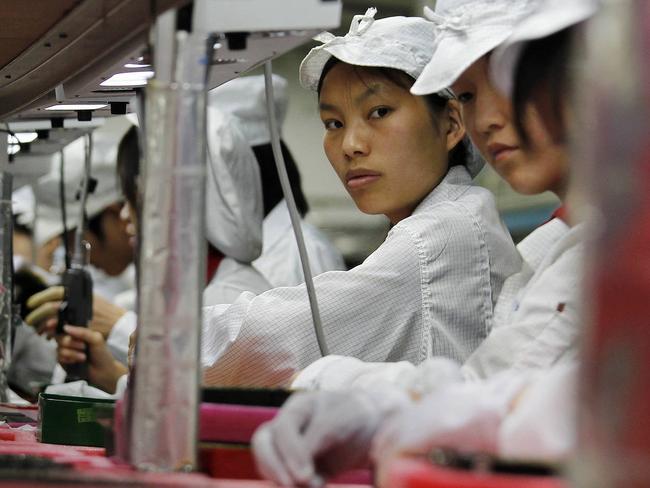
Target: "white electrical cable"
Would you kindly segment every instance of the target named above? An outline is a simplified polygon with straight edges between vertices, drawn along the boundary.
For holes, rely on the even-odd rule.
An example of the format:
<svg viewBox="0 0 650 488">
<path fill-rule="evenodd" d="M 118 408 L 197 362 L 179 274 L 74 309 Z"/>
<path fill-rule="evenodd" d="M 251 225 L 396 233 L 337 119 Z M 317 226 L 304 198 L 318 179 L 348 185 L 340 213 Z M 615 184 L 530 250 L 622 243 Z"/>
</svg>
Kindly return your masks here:
<svg viewBox="0 0 650 488">
<path fill-rule="evenodd" d="M 272 66 L 271 61 L 266 61 L 264 68 L 266 101 L 269 126 L 273 153 L 283 193 L 287 204 L 292 225 L 297 243 L 309 299 L 315 333 L 321 354 L 325 356 L 329 354 L 321 322 L 317 299 L 301 226 L 301 220 L 295 202 L 289 181 L 284 160 L 281 149 L 279 131 L 276 120 L 272 78 Z"/>
</svg>

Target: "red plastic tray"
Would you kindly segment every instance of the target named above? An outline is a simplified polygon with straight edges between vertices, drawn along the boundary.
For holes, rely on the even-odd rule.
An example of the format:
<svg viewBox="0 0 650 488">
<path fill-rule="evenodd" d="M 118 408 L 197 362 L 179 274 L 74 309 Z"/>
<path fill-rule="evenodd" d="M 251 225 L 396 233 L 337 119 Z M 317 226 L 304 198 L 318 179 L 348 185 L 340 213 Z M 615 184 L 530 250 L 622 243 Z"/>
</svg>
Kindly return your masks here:
<svg viewBox="0 0 650 488">
<path fill-rule="evenodd" d="M 449 469 L 435 466 L 425 461 L 408 459 L 400 459 L 392 462 L 386 470 L 386 480 L 380 485 L 384 488 L 568 488 L 568 484 L 559 478 L 551 477 L 481 473 L 463 471 L 455 469 Z"/>
</svg>

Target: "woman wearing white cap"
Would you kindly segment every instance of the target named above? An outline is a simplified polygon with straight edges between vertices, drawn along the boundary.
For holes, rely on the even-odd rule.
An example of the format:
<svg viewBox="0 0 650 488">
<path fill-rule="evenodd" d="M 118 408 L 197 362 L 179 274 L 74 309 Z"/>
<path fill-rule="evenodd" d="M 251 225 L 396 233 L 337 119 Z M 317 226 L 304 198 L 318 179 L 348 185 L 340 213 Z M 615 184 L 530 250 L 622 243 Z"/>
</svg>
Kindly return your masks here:
<svg viewBox="0 0 650 488">
<path fill-rule="evenodd" d="M 461 369 L 436 357 L 417 367 L 407 364 L 364 364 L 353 358 L 335 358 L 311 375 L 308 367 L 306 385 L 322 387 L 344 387 L 336 376 L 345 375 L 348 386 L 365 387 L 366 391 L 317 392 L 294 396 L 282 410 L 278 418 L 257 432 L 253 442 L 259 469 L 268 477 L 284 484 L 303 483 L 364 463 L 373 437 L 382 422 L 398 411 L 407 408 L 380 442 L 378 458 L 396 448 L 403 451 L 425 452 L 429 446 L 443 445 L 455 438 L 455 445 L 494 452 L 498 434 L 511 441 L 507 448 L 529 455 L 531 446 L 552 455 L 563 454 L 571 443 L 571 435 L 545 437 L 543 432 L 525 431 L 533 425 L 530 415 L 514 416 L 501 433 L 499 425 L 526 383 L 535 383 L 529 396 L 547 409 L 548 391 L 559 395 L 559 404 L 572 412 L 572 364 L 579 334 L 578 310 L 582 250 L 580 225 L 572 227 L 554 218 L 518 246 L 525 262 L 521 272 L 507 280 L 497 306 L 497 320 L 493 331 Z M 527 110 L 526 126 L 529 144 L 522 143 L 513 124 L 511 102 L 494 88 L 488 77 L 486 54 L 506 39 L 524 16 L 535 11 L 558 29 L 589 16 L 595 10 L 593 0 L 575 3 L 592 5 L 577 15 L 574 9 L 554 10 L 551 15 L 537 1 L 520 10 L 509 1 L 438 2 L 440 8 L 432 16 L 440 27 L 431 63 L 412 89 L 422 94 L 452 84 L 464 106 L 469 134 L 493 166 L 519 191 L 529 193 L 555 189 L 564 198 L 568 182 L 567 147 L 544 126 L 534 107 Z M 409 411 L 410 399 L 406 392 L 415 397 L 432 392 L 428 403 Z M 567 418 L 548 420 L 555 434 L 567 426 Z M 528 403 L 520 412 L 541 414 Z M 474 385 L 465 379 L 492 378 Z M 447 44 L 454 57 L 441 50 Z M 525 371 L 537 370 L 539 379 Z M 551 375 L 542 371 L 554 367 Z"/>
<path fill-rule="evenodd" d="M 538 461 L 558 463 L 564 462 L 576 447 L 577 361 L 570 359 L 548 369 L 526 370 L 514 369 L 479 383 L 457 384 L 435 392 L 418 406 L 410 408 L 388 421 L 374 442 L 373 456 L 385 465 L 387 460 L 396 455 L 426 453 L 436 447 L 455 448 L 464 451 L 491 453 L 511 460 Z M 519 24 L 507 41 L 494 52 L 490 61 L 491 81 L 513 98 L 516 125 L 521 139 L 529 146 L 552 141 L 567 151 L 567 140 L 570 136 L 568 119 L 571 70 L 570 62 L 576 60 L 574 46 L 578 27 L 598 11 L 599 0 L 576 0 L 569 6 L 558 0 L 541 0 L 538 9 Z M 442 410 L 461 405 L 462 415 L 438 415 Z M 531 123 L 534 117 L 539 117 L 541 123 Z"/>
<path fill-rule="evenodd" d="M 394 225 L 387 239 L 363 264 L 347 272 L 321 273 L 314 281 L 327 342 L 331 351 L 371 361 L 409 360 L 417 364 L 435 353 L 460 360 L 466 358 L 491 328 L 493 305 L 504 279 L 520 267 L 511 239 L 498 217 L 492 195 L 488 191 L 471 185 L 471 174 L 481 166 L 469 153 L 457 104 L 447 93 L 419 99 L 407 91 L 427 62 L 434 32 L 431 24 L 422 19 L 400 17 L 374 20 L 375 9 L 354 18 L 349 35 L 342 37 L 329 36 L 305 58 L 300 69 L 301 84 L 319 93 L 320 113 L 325 129 L 324 147 L 331 164 L 359 208 L 366 213 L 385 214 Z M 215 306 L 204 310 L 203 350 L 204 380 L 210 384 L 285 385 L 295 373 L 320 356 L 314 333 L 305 287 L 274 289 L 258 296 L 243 295 L 230 307 Z"/>
</svg>

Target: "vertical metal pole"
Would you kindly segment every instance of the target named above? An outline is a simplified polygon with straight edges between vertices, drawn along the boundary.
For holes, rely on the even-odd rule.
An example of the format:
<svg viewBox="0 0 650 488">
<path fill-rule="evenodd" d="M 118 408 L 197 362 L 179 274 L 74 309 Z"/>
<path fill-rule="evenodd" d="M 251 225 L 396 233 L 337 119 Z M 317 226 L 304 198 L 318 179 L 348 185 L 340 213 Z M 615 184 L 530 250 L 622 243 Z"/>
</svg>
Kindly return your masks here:
<svg viewBox="0 0 650 488">
<path fill-rule="evenodd" d="M 0 203 L 0 271 L 3 279 L 0 285 L 0 401 L 8 402 L 8 387 L 7 376 L 11 362 L 12 314 L 13 293 L 12 266 L 12 205 L 11 201 L 13 177 L 8 169 L 7 140 L 6 134 L 0 132 L 0 183 L 1 188 Z"/>
<path fill-rule="evenodd" d="M 266 100 L 268 121 L 271 137 L 272 149 L 279 178 L 289 212 L 291 222 L 295 235 L 300 257 L 312 315 L 313 324 L 318 345 L 322 356 L 327 356 L 329 352 L 321 321 L 316 292 L 313 282 L 313 278 L 303 236 L 300 217 L 295 202 L 280 145 L 280 137 L 275 110 L 272 77 L 272 61 L 267 61 L 264 66 Z"/>
<path fill-rule="evenodd" d="M 204 224 L 206 81 L 211 45 L 205 35 L 179 32 L 175 34 L 174 64 L 164 61 L 160 79 L 153 79 L 147 84 L 145 102 L 145 128 L 143 180 L 144 192 L 141 225 L 139 267 L 138 334 L 135 369 L 132 375 L 128 456 L 131 463 L 141 469 L 166 471 L 175 470 L 192 470 L 196 465 L 200 368 L 200 344 L 202 293 L 205 283 L 205 253 Z M 166 31 L 152 37 L 158 39 L 169 38 L 169 23 Z M 172 82 L 165 79 L 171 68 Z M 154 59 L 160 59 L 160 51 Z"/>
</svg>

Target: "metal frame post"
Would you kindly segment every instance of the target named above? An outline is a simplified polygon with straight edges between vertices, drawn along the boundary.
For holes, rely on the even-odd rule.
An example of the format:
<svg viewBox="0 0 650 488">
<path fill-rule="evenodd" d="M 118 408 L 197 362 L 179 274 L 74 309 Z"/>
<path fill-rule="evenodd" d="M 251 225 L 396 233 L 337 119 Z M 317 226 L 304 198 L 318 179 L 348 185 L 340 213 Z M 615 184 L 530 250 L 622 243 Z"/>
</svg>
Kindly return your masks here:
<svg viewBox="0 0 650 488">
<path fill-rule="evenodd" d="M 140 228 L 138 335 L 135 366 L 130 385 L 128 460 L 139 469 L 165 471 L 194 469 L 197 462 L 198 412 L 200 373 L 200 335 L 202 319 L 202 291 L 205 285 L 205 240 L 204 236 L 206 80 L 212 44 L 206 35 L 175 31 L 175 23 L 163 16 L 152 38 L 168 49 L 155 53 L 157 77 L 148 83 L 145 94 L 145 130 L 143 176 L 143 200 Z M 175 42 L 170 50 L 170 38 Z M 172 59 L 165 59 L 166 52 Z"/>
</svg>

